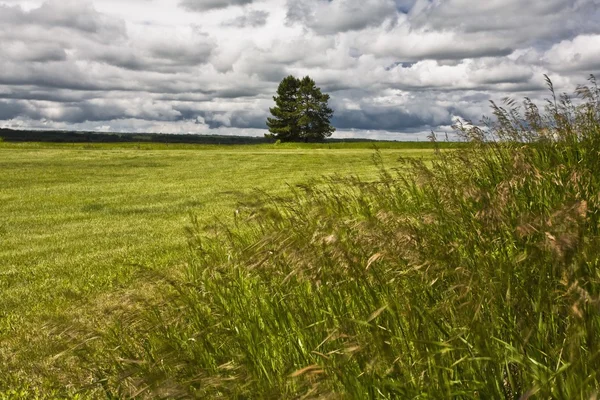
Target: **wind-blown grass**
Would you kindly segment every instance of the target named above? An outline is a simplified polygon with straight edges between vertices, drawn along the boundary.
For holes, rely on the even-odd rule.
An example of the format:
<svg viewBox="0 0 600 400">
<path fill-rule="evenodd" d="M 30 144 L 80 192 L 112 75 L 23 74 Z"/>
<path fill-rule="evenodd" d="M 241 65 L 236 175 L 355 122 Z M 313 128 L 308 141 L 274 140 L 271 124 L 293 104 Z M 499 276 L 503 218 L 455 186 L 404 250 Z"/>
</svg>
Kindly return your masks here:
<svg viewBox="0 0 600 400">
<path fill-rule="evenodd" d="M 584 103 L 575 107 L 566 96 L 549 102 L 543 114 L 527 99 L 522 110 L 510 101 L 506 109 L 493 105 L 494 117 L 485 129 L 466 124 L 456 128 L 473 143 L 468 148 L 439 155 L 432 164 L 403 158 L 397 171 L 381 167 L 380 178 L 374 182 L 353 178 L 331 178 L 317 184 L 303 186 L 284 198 L 266 197 L 241 212 L 234 224 L 205 229 L 197 222 L 189 229 L 190 259 L 181 278 L 164 278 L 173 290 L 165 296 L 165 301 L 142 314 L 131 313 L 103 339 L 102 349 L 81 354 L 95 362 L 95 388 L 109 396 L 228 398 L 518 398 L 592 399 L 600 388 L 600 100 L 600 93 L 593 80 L 591 86 L 578 89 Z"/>
<path fill-rule="evenodd" d="M 0 400 L 10 389 L 25 399 L 36 398 L 36 393 L 45 398 L 69 397 L 87 381 L 88 367 L 72 357 L 71 347 L 76 346 L 93 327 L 102 331 L 121 307 L 129 307 L 133 297 L 153 298 L 157 289 L 146 284 L 142 266 L 169 272 L 187 261 L 185 227 L 192 213 L 202 220 L 233 220 L 235 205 L 258 189 L 274 195 L 284 193 L 287 186 L 306 181 L 314 176 L 352 173 L 369 178 L 378 174 L 371 161 L 373 143 L 363 143 L 363 149 L 294 147 L 288 146 L 210 146 L 151 144 L 106 143 L 92 144 L 13 143 L 6 141 L 0 144 L 0 309 Z M 426 149 L 386 149 L 381 151 L 388 164 L 400 155 L 430 158 L 433 151 Z"/>
</svg>

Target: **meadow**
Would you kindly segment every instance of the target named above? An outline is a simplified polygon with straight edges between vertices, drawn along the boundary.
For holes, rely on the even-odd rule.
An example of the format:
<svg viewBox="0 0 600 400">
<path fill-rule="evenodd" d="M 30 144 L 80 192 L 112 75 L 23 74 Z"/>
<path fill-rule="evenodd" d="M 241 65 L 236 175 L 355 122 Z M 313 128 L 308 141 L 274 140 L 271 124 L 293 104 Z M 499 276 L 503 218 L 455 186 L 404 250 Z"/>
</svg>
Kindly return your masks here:
<svg viewBox="0 0 600 400">
<path fill-rule="evenodd" d="M 358 145 L 271 145 L 198 148 L 132 144 L 91 146 L 2 144 L 3 190 L 2 287 L 4 295 L 2 357 L 8 372 L 0 377 L 0 398 L 63 397 L 75 398 L 392 399 L 598 399 L 600 386 L 600 91 L 592 76 L 589 86 L 578 87 L 575 99 L 555 93 L 548 79 L 551 96 L 542 110 L 529 99 L 492 104 L 492 116 L 480 125 L 459 122 L 454 128 L 468 145 L 439 144 L 433 134 L 429 149 L 390 144 L 378 151 Z"/>
<path fill-rule="evenodd" d="M 97 144 L 74 143 L 16 143 L 2 142 L 0 146 L 0 289 L 0 398 L 10 390 L 29 398 L 34 392 L 52 397 L 53 391 L 77 387 L 75 380 L 87 378 L 78 362 L 56 356 L 74 345 L 87 334 L 105 328 L 124 298 L 133 295 L 150 296 L 145 270 L 173 271 L 189 262 L 187 229 L 195 219 L 207 225 L 232 220 L 239 203 L 251 201 L 261 192 L 278 195 L 286 192 L 289 187 L 325 175 L 357 175 L 369 180 L 377 176 L 377 168 L 373 161 L 374 145 L 369 143 L 321 145 L 290 144 L 233 146 L 139 143 Z M 385 162 L 394 163 L 399 156 L 430 158 L 433 153 L 431 149 L 412 149 L 405 144 L 389 144 L 379 151 Z"/>
</svg>

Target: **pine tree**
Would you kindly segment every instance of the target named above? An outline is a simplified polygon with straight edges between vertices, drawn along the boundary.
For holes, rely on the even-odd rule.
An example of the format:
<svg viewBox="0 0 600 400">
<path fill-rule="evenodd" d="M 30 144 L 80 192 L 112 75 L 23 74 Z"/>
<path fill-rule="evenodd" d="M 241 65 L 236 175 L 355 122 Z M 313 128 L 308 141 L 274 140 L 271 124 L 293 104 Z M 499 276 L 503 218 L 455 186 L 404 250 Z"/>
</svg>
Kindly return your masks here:
<svg viewBox="0 0 600 400">
<path fill-rule="evenodd" d="M 328 105 L 329 95 L 323 94 L 310 77 L 306 76 L 301 80 L 292 76 L 288 76 L 282 80 L 277 90 L 277 94 L 274 98 L 276 106 L 269 109 L 274 118 L 267 118 L 267 124 L 269 130 L 274 137 L 283 141 L 318 141 L 330 136 L 336 130 L 329 124 L 334 111 Z"/>
<path fill-rule="evenodd" d="M 290 75 L 282 80 L 277 89 L 277 96 L 273 96 L 276 106 L 269 109 L 274 118 L 267 118 L 267 124 L 270 132 L 278 139 L 286 141 L 298 140 L 300 136 L 299 133 L 297 109 L 297 101 L 300 83 L 298 79 Z"/>
<path fill-rule="evenodd" d="M 328 106 L 329 95 L 323 94 L 310 77 L 306 76 L 300 82 L 298 109 L 299 118 L 298 123 L 300 127 L 300 138 L 306 141 L 322 140 L 326 137 L 330 137 L 335 130 L 330 124 L 330 120 L 333 114 L 333 110 Z"/>
</svg>

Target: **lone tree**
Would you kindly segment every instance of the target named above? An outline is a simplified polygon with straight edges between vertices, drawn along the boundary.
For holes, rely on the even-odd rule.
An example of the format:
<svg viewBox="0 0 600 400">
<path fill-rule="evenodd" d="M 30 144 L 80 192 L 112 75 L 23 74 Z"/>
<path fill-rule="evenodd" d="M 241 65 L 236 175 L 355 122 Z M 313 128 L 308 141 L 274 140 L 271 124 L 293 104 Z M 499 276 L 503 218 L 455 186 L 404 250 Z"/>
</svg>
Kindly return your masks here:
<svg viewBox="0 0 600 400">
<path fill-rule="evenodd" d="M 272 97 L 277 105 L 269 110 L 274 117 L 267 119 L 267 124 L 272 137 L 284 141 L 319 141 L 331 136 L 335 129 L 329 124 L 334 111 L 328 107 L 329 94 L 323 94 L 312 79 L 306 75 L 302 80 L 290 75 L 282 80 L 277 90 L 277 96 Z"/>
</svg>

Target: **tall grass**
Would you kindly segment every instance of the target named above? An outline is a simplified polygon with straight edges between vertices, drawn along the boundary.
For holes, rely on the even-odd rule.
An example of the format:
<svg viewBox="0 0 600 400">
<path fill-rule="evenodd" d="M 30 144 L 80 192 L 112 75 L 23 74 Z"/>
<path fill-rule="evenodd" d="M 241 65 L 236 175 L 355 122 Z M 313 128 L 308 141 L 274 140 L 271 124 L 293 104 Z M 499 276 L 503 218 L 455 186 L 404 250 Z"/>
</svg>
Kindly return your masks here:
<svg viewBox="0 0 600 400">
<path fill-rule="evenodd" d="M 492 105 L 494 115 L 483 128 L 465 123 L 455 127 L 472 145 L 452 152 L 440 152 L 432 163 L 402 158 L 395 169 L 381 167 L 380 179 L 335 178 L 300 187 L 284 198 L 267 198 L 236 211 L 236 225 L 205 228 L 196 221 L 189 230 L 191 257 L 182 277 L 165 279 L 172 289 L 160 305 L 141 315 L 131 314 L 104 339 L 104 350 L 94 354 L 94 384 L 110 396 L 228 398 L 320 398 L 593 399 L 600 389 L 600 92 L 593 77 L 588 86 L 579 87 L 577 106 L 566 96 L 552 96 L 542 113 L 528 98 L 520 105 L 508 99 L 503 106 Z"/>
</svg>

